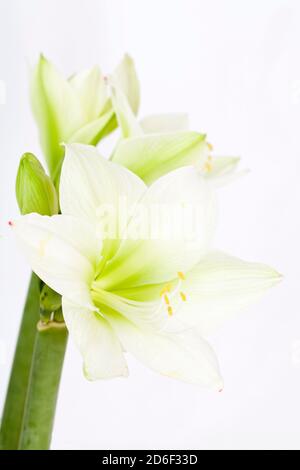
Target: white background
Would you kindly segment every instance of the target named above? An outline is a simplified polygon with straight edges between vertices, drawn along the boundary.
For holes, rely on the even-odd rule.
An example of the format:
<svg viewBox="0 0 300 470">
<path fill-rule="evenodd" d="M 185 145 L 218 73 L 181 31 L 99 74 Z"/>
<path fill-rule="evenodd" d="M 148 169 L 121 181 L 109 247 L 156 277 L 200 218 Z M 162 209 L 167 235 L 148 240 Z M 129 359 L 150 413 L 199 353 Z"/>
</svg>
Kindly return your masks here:
<svg viewBox="0 0 300 470">
<path fill-rule="evenodd" d="M 245 259 L 267 262 L 285 275 L 283 283 L 272 290 L 257 304 L 228 324 L 211 340 L 218 354 L 225 380 L 225 390 L 219 394 L 158 376 L 128 357 L 131 374 L 128 379 L 89 383 L 83 378 L 79 352 L 70 344 L 67 353 L 57 410 L 52 447 L 56 449 L 69 448 L 138 449 L 300 448 L 300 264 L 299 255 L 300 93 L 300 2 L 296 0 L 69 0 L 0 0 L 0 78 L 6 85 L 6 103 L 0 106 L 0 184 L 1 224 L 0 394 L 3 401 L 30 270 L 18 253 L 6 227 L 6 221 L 17 214 L 14 192 L 14 181 L 20 155 L 25 151 L 34 151 L 41 157 L 36 130 L 28 104 L 28 63 L 34 63 L 41 50 L 67 74 L 99 62 L 105 72 L 109 72 L 127 50 L 135 59 L 142 85 L 142 114 L 163 111 L 189 111 L 193 129 L 206 132 L 218 154 L 243 156 L 242 166 L 251 169 L 250 175 L 220 191 L 220 218 L 216 246 Z"/>
</svg>

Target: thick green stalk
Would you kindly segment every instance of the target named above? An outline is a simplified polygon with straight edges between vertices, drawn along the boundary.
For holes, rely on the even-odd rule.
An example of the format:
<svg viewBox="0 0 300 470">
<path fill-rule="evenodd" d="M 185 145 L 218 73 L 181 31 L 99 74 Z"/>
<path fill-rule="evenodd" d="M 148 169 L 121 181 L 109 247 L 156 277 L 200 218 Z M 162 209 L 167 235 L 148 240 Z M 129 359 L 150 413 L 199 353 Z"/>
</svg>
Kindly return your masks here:
<svg viewBox="0 0 300 470">
<path fill-rule="evenodd" d="M 11 373 L 2 419 L 0 435 L 0 448 L 4 450 L 29 449 L 48 449 L 50 444 L 57 396 L 67 340 L 67 332 L 63 323 L 50 322 L 46 325 L 39 324 L 40 316 L 40 286 L 41 282 L 36 275 L 32 274 L 24 310 Z M 57 312 L 58 321 L 62 320 Z M 41 325 L 38 330 L 37 325 Z"/>
<path fill-rule="evenodd" d="M 37 333 L 36 338 L 30 377 L 30 384 L 25 405 L 25 412 L 23 417 L 22 430 L 19 442 L 18 449 L 23 450 L 47 450 L 50 445 L 56 404 L 59 385 L 67 341 L 67 331 L 63 323 L 57 323 L 52 322 L 41 327 Z"/>
<path fill-rule="evenodd" d="M 40 279 L 34 274 L 32 274 L 22 319 L 16 348 L 10 377 L 2 419 L 0 437 L 0 448 L 10 450 L 17 449 L 22 429 L 23 416 L 30 376 L 32 358 L 34 349 L 35 339 L 37 333 L 36 326 L 39 319 L 40 297 Z"/>
</svg>

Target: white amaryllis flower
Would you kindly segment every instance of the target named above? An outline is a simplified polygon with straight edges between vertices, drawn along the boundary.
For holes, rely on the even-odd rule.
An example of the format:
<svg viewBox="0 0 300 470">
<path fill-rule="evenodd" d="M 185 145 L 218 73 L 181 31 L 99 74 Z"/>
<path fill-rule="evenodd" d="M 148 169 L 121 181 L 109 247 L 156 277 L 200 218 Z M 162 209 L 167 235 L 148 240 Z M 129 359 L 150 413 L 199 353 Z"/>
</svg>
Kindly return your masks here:
<svg viewBox="0 0 300 470">
<path fill-rule="evenodd" d="M 169 114 L 148 116 L 139 122 L 133 112 L 128 100 L 114 78 L 110 78 L 113 106 L 115 110 L 122 136 L 111 158 L 115 162 L 124 165 L 143 179 L 148 185 L 163 175 L 181 166 L 195 165 L 202 174 L 206 178 L 216 186 L 222 186 L 237 176 L 236 171 L 240 158 L 236 157 L 212 157 L 212 146 L 207 142 L 205 134 L 188 130 L 188 118 L 186 114 Z"/>
<path fill-rule="evenodd" d="M 58 177 L 64 150 L 60 144 L 65 143 L 77 142 L 96 145 L 99 140 L 116 128 L 117 123 L 105 79 L 99 67 L 94 67 L 72 75 L 69 79 L 65 79 L 51 62 L 49 62 L 42 54 L 32 74 L 31 85 L 31 98 L 34 115 L 39 129 L 41 145 L 47 160 L 48 166 L 52 177 Z M 139 84 L 133 61 L 127 54 L 112 74 L 114 81 L 126 98 L 133 113 L 137 113 L 140 99 Z"/>
<path fill-rule="evenodd" d="M 73 144 L 67 146 L 61 175 L 60 200 L 62 214 L 50 217 L 31 214 L 22 217 L 12 224 L 19 243 L 35 273 L 47 284 L 61 294 L 64 318 L 70 334 L 80 350 L 84 361 L 84 371 L 87 378 L 94 379 L 124 376 L 128 374 L 124 351 L 128 351 L 153 370 L 174 378 L 219 389 L 223 386 L 215 353 L 204 338 L 230 316 L 256 299 L 269 287 L 278 281 L 279 275 L 266 265 L 246 262 L 219 252 L 212 252 L 210 246 L 215 224 L 215 198 L 210 186 L 193 167 L 180 168 L 160 178 L 149 187 L 137 176 L 125 168 L 102 158 L 94 147 Z M 106 235 L 114 224 L 119 235 L 114 237 Z M 163 216 L 156 218 L 161 207 Z M 188 218 L 180 220 L 182 214 Z"/>
</svg>

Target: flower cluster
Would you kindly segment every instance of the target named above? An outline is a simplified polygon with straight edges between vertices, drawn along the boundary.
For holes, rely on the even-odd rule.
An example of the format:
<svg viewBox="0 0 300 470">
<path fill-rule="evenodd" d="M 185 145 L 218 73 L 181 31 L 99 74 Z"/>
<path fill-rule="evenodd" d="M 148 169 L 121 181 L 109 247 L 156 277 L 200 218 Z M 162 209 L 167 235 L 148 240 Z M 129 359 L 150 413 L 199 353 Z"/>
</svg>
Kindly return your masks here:
<svg viewBox="0 0 300 470">
<path fill-rule="evenodd" d="M 217 188 L 237 176 L 238 157 L 212 157 L 212 147 L 204 134 L 189 130 L 187 117 L 183 114 L 154 115 L 140 120 L 136 117 L 139 106 L 139 84 L 132 59 L 127 56 L 110 76 L 104 77 L 98 68 L 76 74 L 67 80 L 42 56 L 33 73 L 31 90 L 33 107 L 50 176 L 46 174 L 34 156 L 27 154 L 22 158 L 17 181 L 17 196 L 23 216 L 12 223 L 16 237 L 33 270 L 47 286 L 62 296 L 62 308 L 64 321 L 83 358 L 85 375 L 90 380 L 128 375 L 125 352 L 129 352 L 152 369 L 164 375 L 220 390 L 223 386 L 217 358 L 206 338 L 228 319 L 251 303 L 279 280 L 279 274 L 267 265 L 247 262 L 214 249 L 212 244 L 216 223 Z M 120 130 L 120 137 L 109 158 L 103 158 L 95 145 L 118 126 Z"/>
</svg>

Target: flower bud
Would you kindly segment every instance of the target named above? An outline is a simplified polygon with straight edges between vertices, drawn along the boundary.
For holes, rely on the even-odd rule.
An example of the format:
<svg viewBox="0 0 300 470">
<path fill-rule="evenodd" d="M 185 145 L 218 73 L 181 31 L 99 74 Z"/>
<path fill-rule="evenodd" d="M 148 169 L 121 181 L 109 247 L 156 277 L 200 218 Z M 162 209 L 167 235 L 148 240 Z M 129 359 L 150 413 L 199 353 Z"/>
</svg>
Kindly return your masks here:
<svg viewBox="0 0 300 470">
<path fill-rule="evenodd" d="M 22 215 L 34 212 L 43 215 L 52 215 L 58 213 L 58 199 L 56 190 L 49 176 L 45 172 L 42 166 L 36 157 L 30 153 L 25 153 L 22 157 L 19 166 L 16 182 L 16 195 L 20 211 Z"/>
<path fill-rule="evenodd" d="M 40 296 L 40 315 L 43 322 L 46 323 L 53 319 L 56 321 L 63 321 L 61 305 L 61 295 L 57 293 L 52 289 L 48 285 L 44 284 L 41 291 Z"/>
<path fill-rule="evenodd" d="M 109 95 L 105 78 L 98 67 L 75 74 L 68 79 L 62 76 L 53 64 L 42 55 L 32 73 L 31 82 L 31 101 L 33 113 L 39 130 L 41 146 L 45 156 L 50 174 L 53 180 L 58 179 L 64 154 L 62 143 L 78 143 L 95 145 L 104 137 L 115 129 L 117 125 L 115 115 Z M 137 112 L 139 101 L 139 85 L 133 61 L 126 55 L 113 74 L 115 83 L 122 89 L 134 111 Z"/>
</svg>

